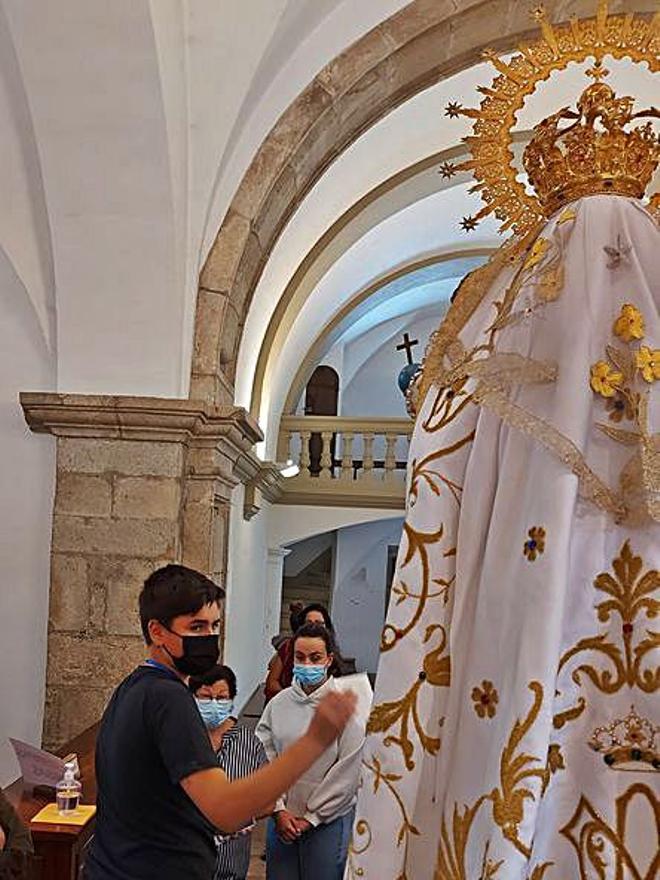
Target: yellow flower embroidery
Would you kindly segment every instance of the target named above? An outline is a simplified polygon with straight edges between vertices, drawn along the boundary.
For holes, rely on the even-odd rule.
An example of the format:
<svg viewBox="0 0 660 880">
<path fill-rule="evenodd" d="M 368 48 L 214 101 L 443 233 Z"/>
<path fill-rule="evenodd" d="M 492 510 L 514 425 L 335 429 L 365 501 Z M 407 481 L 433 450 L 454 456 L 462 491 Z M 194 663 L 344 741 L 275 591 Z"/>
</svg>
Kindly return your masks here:
<svg viewBox="0 0 660 880">
<path fill-rule="evenodd" d="M 531 562 L 535 561 L 538 555 L 543 553 L 545 549 L 545 541 L 546 533 L 544 527 L 531 527 L 528 532 L 528 540 L 524 543 L 523 552 L 527 559 Z"/>
<path fill-rule="evenodd" d="M 565 223 L 576 219 L 576 214 L 574 210 L 569 207 L 567 207 L 560 216 L 557 221 L 557 225 L 561 225 Z"/>
<path fill-rule="evenodd" d="M 645 381 L 651 383 L 660 379 L 660 349 L 653 350 L 646 346 L 641 346 L 636 355 L 636 364 L 642 375 Z"/>
<path fill-rule="evenodd" d="M 614 324 L 613 333 L 626 342 L 630 342 L 634 340 L 641 340 L 644 336 L 645 330 L 644 319 L 641 313 L 634 305 L 628 304 L 623 304 L 620 314 Z"/>
<path fill-rule="evenodd" d="M 471 694 L 471 697 L 474 703 L 474 709 L 477 715 L 481 718 L 491 718 L 495 716 L 496 712 L 496 705 L 499 700 L 499 696 L 491 681 L 487 680 L 483 680 L 480 687 L 474 687 Z"/>
<path fill-rule="evenodd" d="M 541 237 L 539 237 L 535 242 L 524 264 L 523 269 L 527 270 L 538 264 L 544 257 L 550 245 L 549 241 Z"/>
<path fill-rule="evenodd" d="M 613 397 L 623 384 L 624 378 L 623 373 L 614 371 L 606 361 L 599 361 L 595 364 L 591 366 L 591 371 L 590 384 L 593 391 L 598 394 L 606 398 Z"/>
</svg>

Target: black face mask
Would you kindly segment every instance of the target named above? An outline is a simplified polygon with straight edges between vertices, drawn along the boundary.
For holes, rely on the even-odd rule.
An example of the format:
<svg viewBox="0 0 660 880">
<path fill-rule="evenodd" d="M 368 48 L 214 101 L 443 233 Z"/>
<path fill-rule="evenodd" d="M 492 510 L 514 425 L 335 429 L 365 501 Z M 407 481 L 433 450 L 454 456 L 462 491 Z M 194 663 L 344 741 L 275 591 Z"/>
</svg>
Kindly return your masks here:
<svg viewBox="0 0 660 880">
<path fill-rule="evenodd" d="M 181 637 L 184 654 L 180 657 L 174 657 L 163 644 L 163 649 L 168 653 L 176 669 L 183 675 L 201 675 L 208 671 L 217 664 L 219 657 L 218 635 L 191 636 L 172 633 Z"/>
</svg>

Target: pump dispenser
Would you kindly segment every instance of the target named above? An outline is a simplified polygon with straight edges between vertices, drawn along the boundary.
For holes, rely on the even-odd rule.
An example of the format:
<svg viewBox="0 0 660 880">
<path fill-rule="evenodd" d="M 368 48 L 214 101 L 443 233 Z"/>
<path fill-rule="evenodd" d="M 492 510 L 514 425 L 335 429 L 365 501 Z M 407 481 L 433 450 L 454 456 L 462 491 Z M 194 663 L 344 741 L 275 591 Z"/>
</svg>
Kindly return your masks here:
<svg viewBox="0 0 660 880">
<path fill-rule="evenodd" d="M 58 782 L 56 788 L 56 796 L 57 808 L 60 815 L 65 816 L 74 814 L 77 811 L 81 794 L 81 784 L 75 777 L 75 763 L 69 762 L 64 765 L 64 774 L 63 779 Z"/>
</svg>

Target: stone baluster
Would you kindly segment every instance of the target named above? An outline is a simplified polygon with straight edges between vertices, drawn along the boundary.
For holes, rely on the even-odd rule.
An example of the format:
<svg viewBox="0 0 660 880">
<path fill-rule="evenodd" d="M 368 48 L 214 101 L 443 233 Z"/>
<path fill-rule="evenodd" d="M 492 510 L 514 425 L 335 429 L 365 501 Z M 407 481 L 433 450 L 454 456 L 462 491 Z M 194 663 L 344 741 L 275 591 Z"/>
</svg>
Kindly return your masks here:
<svg viewBox="0 0 660 880">
<path fill-rule="evenodd" d="M 387 482 L 391 482 L 395 479 L 396 467 L 396 451 L 397 435 L 389 433 L 385 435 L 386 443 L 386 448 L 384 462 L 384 472 L 383 479 Z"/>
<path fill-rule="evenodd" d="M 307 431 L 300 432 L 301 442 L 301 446 L 299 464 L 301 477 L 306 478 L 310 478 L 310 467 L 311 461 L 309 448 L 309 444 L 311 436 L 311 432 Z"/>
<path fill-rule="evenodd" d="M 363 433 L 363 470 L 361 476 L 362 479 L 373 479 L 374 462 L 373 453 L 374 433 Z"/>
<path fill-rule="evenodd" d="M 293 446 L 293 432 L 289 431 L 285 431 L 282 445 L 283 455 L 282 460 L 285 462 L 292 461 L 293 459 L 292 444 Z"/>
<path fill-rule="evenodd" d="M 342 436 L 342 458 L 340 479 L 346 481 L 353 482 L 353 444 L 354 436 L 353 432 L 345 432 Z"/>
<path fill-rule="evenodd" d="M 328 480 L 332 478 L 332 464 L 331 445 L 333 436 L 333 432 L 325 431 L 321 433 L 322 443 L 322 449 L 320 461 L 320 465 L 321 469 L 319 475 L 319 479 Z"/>
</svg>

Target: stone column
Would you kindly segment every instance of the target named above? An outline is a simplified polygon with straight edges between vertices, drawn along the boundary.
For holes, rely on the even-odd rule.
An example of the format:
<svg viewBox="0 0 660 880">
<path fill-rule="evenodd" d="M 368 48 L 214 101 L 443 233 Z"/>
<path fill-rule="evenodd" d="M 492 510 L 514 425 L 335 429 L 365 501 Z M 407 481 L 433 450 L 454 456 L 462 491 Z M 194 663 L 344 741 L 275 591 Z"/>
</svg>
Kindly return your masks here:
<svg viewBox="0 0 660 880">
<path fill-rule="evenodd" d="M 270 653 L 266 661 L 266 665 L 272 654 L 270 647 L 271 640 L 280 630 L 284 559 L 291 553 L 290 549 L 279 547 L 268 549 L 266 585 L 264 595 L 264 630 L 262 642 Z"/>
<path fill-rule="evenodd" d="M 262 438 L 259 429 L 244 409 L 212 407 L 199 401 L 133 397 L 44 394 L 21 394 L 26 420 L 33 431 L 53 433 L 57 438 L 57 469 L 53 521 L 44 743 L 47 748 L 57 747 L 98 720 L 112 690 L 145 654 L 136 603 L 144 577 L 167 561 L 179 561 L 203 571 L 225 586 L 226 546 L 230 492 L 244 470 L 255 471 L 253 444 Z"/>
</svg>

